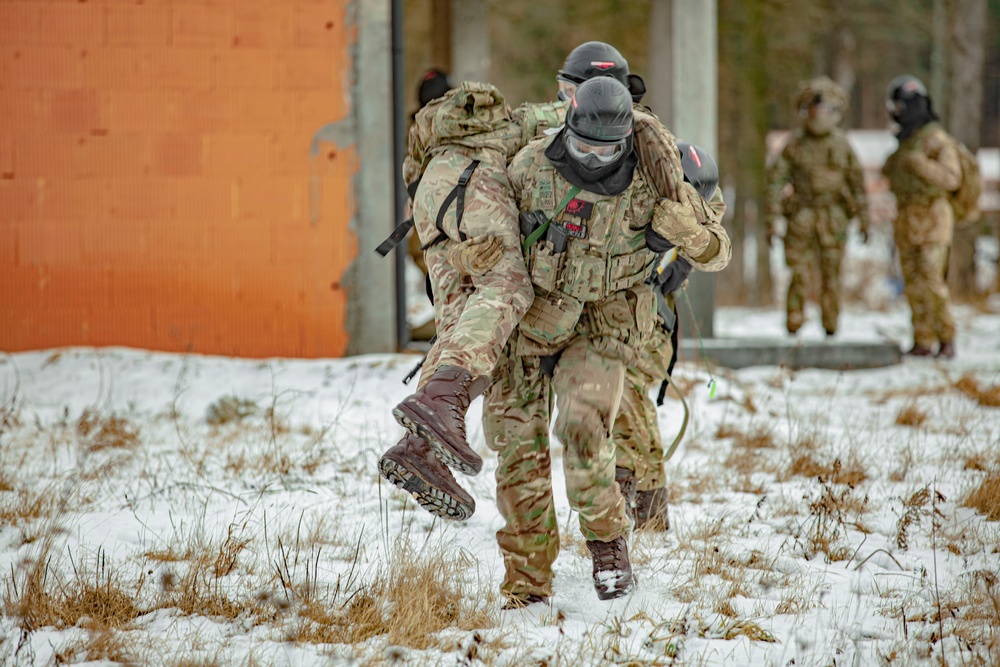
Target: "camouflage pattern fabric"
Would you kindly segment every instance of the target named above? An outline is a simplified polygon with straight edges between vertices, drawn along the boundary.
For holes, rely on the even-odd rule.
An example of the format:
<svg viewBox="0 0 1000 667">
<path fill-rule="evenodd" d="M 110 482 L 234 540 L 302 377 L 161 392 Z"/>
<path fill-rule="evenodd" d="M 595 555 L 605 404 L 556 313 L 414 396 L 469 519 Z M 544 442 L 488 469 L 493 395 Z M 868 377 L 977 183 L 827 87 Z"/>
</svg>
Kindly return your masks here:
<svg viewBox="0 0 1000 667">
<path fill-rule="evenodd" d="M 955 326 L 949 305 L 949 293 L 945 277 L 949 251 L 949 245 L 926 244 L 898 249 L 904 281 L 904 292 L 911 309 L 914 343 L 931 350 L 934 344 L 954 341 Z"/>
<path fill-rule="evenodd" d="M 645 247 L 644 232 L 654 214 L 655 194 L 638 170 L 628 190 L 613 198 L 584 191 L 575 196 L 580 203 L 555 216 L 553 223 L 572 227 L 579 235 L 569 235 L 564 252 L 553 254 L 550 241 L 540 241 L 529 249 L 529 266 L 536 295 L 531 309 L 509 342 L 506 363 L 501 363 L 485 399 L 483 423 L 487 444 L 498 453 L 497 503 L 506 525 L 496 533 L 506 568 L 502 591 L 512 596 L 551 595 L 552 565 L 560 546 L 552 497 L 549 429 L 554 405 L 557 409 L 553 431 L 564 447 L 564 467 L 569 504 L 578 512 L 581 532 L 586 540 L 610 541 L 626 534 L 629 528 L 624 499 L 615 479 L 616 452 L 610 437 L 620 405 L 627 366 L 637 364 L 656 329 L 655 297 L 645 281 L 655 256 Z M 552 216 L 571 187 L 544 158 L 548 138 L 532 142 L 512 160 L 509 171 L 519 209 Z M 541 371 L 542 355 L 560 354 L 551 379 Z M 577 304 L 570 309 L 560 309 L 566 303 Z M 548 319 L 543 308 L 552 308 Z"/>
<path fill-rule="evenodd" d="M 786 302 L 788 331 L 795 332 L 803 323 L 803 308 L 810 276 L 818 265 L 820 276 L 820 302 L 824 329 L 831 333 L 836 331 L 840 297 L 839 275 L 849 220 L 853 217 L 859 218 L 862 232 L 867 234 L 869 224 L 863 174 L 859 163 L 841 128 L 834 128 L 820 137 L 802 129 L 797 130 L 768 170 L 767 222 L 771 234 L 776 216 L 783 215 L 787 222 L 785 241 L 785 257 L 792 274 Z M 791 192 L 785 196 L 789 184 Z"/>
<path fill-rule="evenodd" d="M 897 200 L 897 217 L 894 224 L 894 235 L 900 258 L 905 286 L 904 291 L 910 304 L 915 344 L 930 348 L 937 342 L 951 342 L 954 337 L 954 322 L 950 313 L 949 294 L 945 280 L 948 252 L 954 229 L 954 214 L 946 194 L 958 188 L 961 182 L 961 170 L 956 143 L 938 123 L 932 121 L 901 142 L 897 150 L 887 160 L 882 169 Z"/>
<path fill-rule="evenodd" d="M 644 491 L 664 487 L 666 482 L 663 440 L 659 428 L 656 406 L 649 393 L 651 388 L 665 380 L 673 349 L 668 333 L 658 326 L 638 362 L 627 368 L 621 403 L 613 426 L 612 437 L 616 454 L 616 467 L 626 468 L 635 474 L 637 490 Z"/>
<path fill-rule="evenodd" d="M 518 214 L 505 167 L 509 156 L 517 146 L 519 128 L 509 122 L 509 112 L 498 90 L 486 84 L 466 83 L 420 110 L 410 131 L 411 147 L 404 170 L 420 165 L 419 182 L 412 201 L 415 228 L 422 245 L 430 244 L 438 238 L 437 216 L 443 203 L 473 159 L 481 161 L 466 187 L 461 230 L 457 224 L 456 204 L 449 205 L 441 224 L 447 239 L 428 248 L 424 256 L 432 286 L 438 338 L 429 353 L 421 371 L 421 387 L 441 366 L 459 366 L 475 377 L 489 377 L 509 335 L 532 301 L 532 290 L 519 243 Z M 448 247 L 462 241 L 462 232 L 469 237 L 492 235 L 500 238 L 505 252 L 496 265 L 483 276 L 461 276 L 448 261 Z"/>
<path fill-rule="evenodd" d="M 559 536 L 552 492 L 552 472 L 549 433 L 554 404 L 558 414 L 552 431 L 563 445 L 563 463 L 570 506 L 578 513 L 580 530 L 586 540 L 610 541 L 628 533 L 630 527 L 624 499 L 614 478 L 615 452 L 609 437 L 621 397 L 626 366 L 621 360 L 609 358 L 596 350 L 582 322 L 577 336 L 565 347 L 551 379 L 541 372 L 539 357 L 511 354 L 501 366 L 484 400 L 484 429 L 489 447 L 497 452 L 497 505 L 506 523 L 496 534 L 505 565 L 505 575 L 501 591 L 522 598 L 532 594 L 550 597 L 553 576 L 552 565 L 559 551 Z"/>
</svg>

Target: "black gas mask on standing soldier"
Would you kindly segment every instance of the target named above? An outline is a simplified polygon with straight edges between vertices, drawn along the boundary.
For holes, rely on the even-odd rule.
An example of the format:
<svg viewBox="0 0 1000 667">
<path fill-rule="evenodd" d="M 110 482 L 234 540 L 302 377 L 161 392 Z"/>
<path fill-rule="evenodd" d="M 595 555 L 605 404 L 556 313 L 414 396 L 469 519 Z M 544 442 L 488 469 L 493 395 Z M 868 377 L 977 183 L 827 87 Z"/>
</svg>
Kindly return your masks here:
<svg viewBox="0 0 1000 667">
<path fill-rule="evenodd" d="M 560 174 L 568 181 L 584 190 L 605 195 L 616 195 L 628 189 L 639 160 L 633 149 L 633 123 L 631 95 L 625 85 L 612 78 L 603 76 L 591 79 L 581 84 L 567 110 L 566 123 L 544 152 L 546 156 Z"/>
<path fill-rule="evenodd" d="M 933 111 L 930 99 L 925 86 L 919 79 L 909 75 L 901 75 L 892 80 L 887 88 L 886 103 L 887 111 L 891 117 L 900 127 L 897 137 L 901 142 L 925 125 L 939 119 Z"/>
</svg>

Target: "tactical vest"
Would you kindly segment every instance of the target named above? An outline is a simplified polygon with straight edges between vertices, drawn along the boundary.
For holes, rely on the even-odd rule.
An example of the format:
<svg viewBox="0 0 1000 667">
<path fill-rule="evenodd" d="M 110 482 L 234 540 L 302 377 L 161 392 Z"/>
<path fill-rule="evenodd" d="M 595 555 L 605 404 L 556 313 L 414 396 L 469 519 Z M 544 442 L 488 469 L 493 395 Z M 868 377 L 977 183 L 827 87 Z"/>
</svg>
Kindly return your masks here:
<svg viewBox="0 0 1000 667">
<path fill-rule="evenodd" d="M 592 334 L 612 336 L 628 344 L 637 344 L 636 337 L 652 331 L 656 308 L 652 289 L 646 283 L 656 256 L 646 246 L 644 231 L 650 221 L 656 200 L 654 191 L 637 168 L 630 188 L 620 195 L 606 196 L 581 190 L 568 199 L 572 186 L 557 173 L 543 153 L 550 140 L 533 145 L 530 164 L 515 160 L 514 169 L 524 168 L 526 175 L 520 203 L 522 214 L 522 240 L 530 235 L 532 221 L 551 220 L 546 234 L 528 248 L 525 257 L 535 290 L 535 300 L 519 326 L 523 334 L 540 343 L 555 345 L 570 338 L 582 314 L 587 311 Z"/>
<path fill-rule="evenodd" d="M 911 206 L 911 205 L 928 206 L 936 199 L 946 197 L 947 193 L 943 188 L 928 182 L 922 178 L 905 163 L 904 158 L 907 152 L 916 151 L 926 154 L 924 143 L 931 130 L 936 127 L 940 127 L 938 123 L 929 123 L 901 142 L 896 151 L 888 157 L 883 168 L 883 173 L 888 180 L 891 191 L 895 194 L 900 205 Z"/>
<path fill-rule="evenodd" d="M 842 131 L 835 130 L 819 138 L 800 130 L 785 151 L 785 158 L 790 164 L 790 178 L 793 188 L 793 195 L 787 203 L 791 214 L 805 208 L 823 208 L 836 205 L 842 206 L 848 204 L 846 195 L 847 173 L 850 163 L 850 147 Z"/>
</svg>

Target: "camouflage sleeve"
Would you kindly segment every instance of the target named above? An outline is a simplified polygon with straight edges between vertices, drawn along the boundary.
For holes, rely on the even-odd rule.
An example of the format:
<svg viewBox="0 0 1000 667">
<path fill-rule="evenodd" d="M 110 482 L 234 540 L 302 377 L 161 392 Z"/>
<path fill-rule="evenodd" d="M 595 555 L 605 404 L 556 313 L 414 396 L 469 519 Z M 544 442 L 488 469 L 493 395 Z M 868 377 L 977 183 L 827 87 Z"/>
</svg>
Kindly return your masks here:
<svg viewBox="0 0 1000 667">
<path fill-rule="evenodd" d="M 870 223 L 864 178 L 864 174 L 860 163 L 854 151 L 848 146 L 847 151 L 847 157 L 848 161 L 846 177 L 846 181 L 849 195 L 847 203 L 847 212 L 849 216 L 858 218 L 862 233 L 867 234 Z"/>
<path fill-rule="evenodd" d="M 773 234 L 774 218 L 783 215 L 783 202 L 785 189 L 790 180 L 790 162 L 787 156 L 788 147 L 786 146 L 782 151 L 768 167 L 766 172 L 765 215 L 769 235 Z"/>
<path fill-rule="evenodd" d="M 510 185 L 515 199 L 520 207 L 523 193 L 527 176 L 531 171 L 533 159 L 531 146 L 526 146 L 516 153 L 508 167 L 508 174 L 510 181 Z"/>
<path fill-rule="evenodd" d="M 407 139 L 407 151 L 402 168 L 402 174 L 404 186 L 408 187 L 420 177 L 423 165 L 424 151 L 425 149 L 420 134 L 418 125 L 414 124 L 409 128 Z"/>
<path fill-rule="evenodd" d="M 701 204 L 701 211 L 698 216 L 701 223 L 712 235 L 708 248 L 697 256 L 693 256 L 683 250 L 679 250 L 679 255 L 690 261 L 695 269 L 708 272 L 716 272 L 728 267 L 732 254 L 731 240 L 722 224 L 722 220 L 726 209 L 726 205 L 723 199 L 721 188 L 717 188 L 713 198 L 707 202 L 699 197 Z"/>
<path fill-rule="evenodd" d="M 909 165 L 918 176 L 931 184 L 939 187 L 948 192 L 956 191 L 960 186 L 962 177 L 960 160 L 957 147 L 954 142 L 943 130 L 935 129 L 926 138 L 923 145 L 923 151 L 913 151 L 908 158 Z"/>
<path fill-rule="evenodd" d="M 679 201 L 677 185 L 684 180 L 679 156 L 674 137 L 654 115 L 636 106 L 633 110 L 635 126 L 635 147 L 638 154 L 640 164 L 647 178 L 652 182 L 654 190 L 659 197 Z"/>
</svg>

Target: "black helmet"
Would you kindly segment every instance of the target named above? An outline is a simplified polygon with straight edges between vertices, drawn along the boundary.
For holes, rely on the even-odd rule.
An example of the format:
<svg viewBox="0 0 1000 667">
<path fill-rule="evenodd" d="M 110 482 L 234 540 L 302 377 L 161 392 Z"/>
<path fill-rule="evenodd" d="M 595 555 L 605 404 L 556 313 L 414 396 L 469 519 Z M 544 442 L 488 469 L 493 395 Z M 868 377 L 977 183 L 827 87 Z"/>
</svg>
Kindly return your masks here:
<svg viewBox="0 0 1000 667">
<path fill-rule="evenodd" d="M 453 87 L 446 73 L 442 70 L 435 68 L 427 70 L 422 76 L 418 89 L 418 94 L 419 102 L 421 107 L 426 106 L 429 102 L 442 96 L 453 88 Z"/>
<path fill-rule="evenodd" d="M 557 80 L 561 80 L 578 85 L 594 77 L 609 76 L 614 78 L 624 85 L 628 86 L 628 63 L 618 50 L 612 46 L 603 42 L 591 41 L 580 45 L 573 49 L 567 57 L 562 68 L 558 71 Z"/>
<path fill-rule="evenodd" d="M 681 164 L 684 174 L 684 180 L 690 184 L 697 190 L 701 197 L 707 201 L 713 197 L 717 188 L 719 180 L 719 173 L 717 165 L 712 156 L 698 146 L 685 142 L 677 142 L 677 147 L 681 157 Z"/>
<path fill-rule="evenodd" d="M 925 86 L 919 79 L 910 75 L 900 75 L 893 79 L 889 84 L 886 95 L 886 109 L 892 117 L 897 119 L 906 115 L 908 108 L 918 107 L 930 109 L 929 95 Z"/>
<path fill-rule="evenodd" d="M 595 144 L 612 144 L 624 140 L 632 134 L 633 124 L 631 95 L 625 86 L 616 80 L 606 77 L 598 77 L 584 82 L 579 86 L 567 112 L 566 121 L 567 128 L 580 137 Z"/>
</svg>

